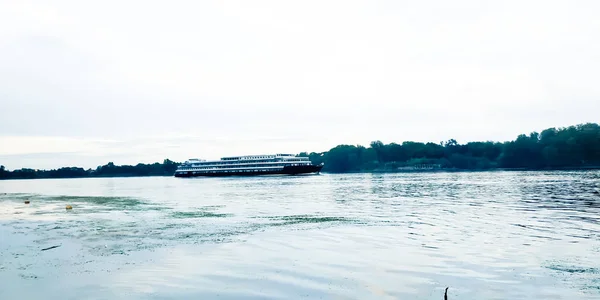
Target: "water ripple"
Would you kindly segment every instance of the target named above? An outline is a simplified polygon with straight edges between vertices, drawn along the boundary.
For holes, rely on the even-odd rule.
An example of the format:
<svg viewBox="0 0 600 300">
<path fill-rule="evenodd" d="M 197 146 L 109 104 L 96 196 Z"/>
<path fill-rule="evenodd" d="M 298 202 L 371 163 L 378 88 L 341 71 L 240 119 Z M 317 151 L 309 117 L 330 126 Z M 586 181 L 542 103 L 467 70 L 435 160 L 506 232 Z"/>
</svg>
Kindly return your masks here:
<svg viewBox="0 0 600 300">
<path fill-rule="evenodd" d="M 133 299 L 161 298 L 244 298 L 441 299 L 445 286 L 450 286 L 450 299 L 596 299 L 600 296 L 600 171 L 580 172 L 501 172 L 326 175 L 301 177 L 214 178 L 207 179 L 145 178 L 15 181 L 0 182 L 0 278 L 8 288 L 0 291 L 0 298 L 39 298 L 50 294 L 63 299 L 92 298 L 114 298 L 124 294 Z M 56 289 L 68 280 L 71 290 Z M 24 289 L 33 280 L 39 289 Z M 61 246 L 43 253 L 39 250 L 55 245 Z M 70 212 L 64 208 L 67 204 L 74 206 Z"/>
</svg>

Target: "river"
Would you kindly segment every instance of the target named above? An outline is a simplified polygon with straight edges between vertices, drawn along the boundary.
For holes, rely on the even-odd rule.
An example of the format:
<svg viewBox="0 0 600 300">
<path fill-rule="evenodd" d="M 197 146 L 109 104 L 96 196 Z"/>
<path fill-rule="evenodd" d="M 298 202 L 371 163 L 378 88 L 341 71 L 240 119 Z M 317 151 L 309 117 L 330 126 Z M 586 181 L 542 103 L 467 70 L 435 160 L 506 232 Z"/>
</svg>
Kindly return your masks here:
<svg viewBox="0 0 600 300">
<path fill-rule="evenodd" d="M 449 299 L 600 299 L 600 171 L 564 171 L 560 172 L 489 172 L 366 174 L 326 174 L 307 176 L 204 178 L 183 179 L 166 177 L 62 179 L 0 181 L 0 299 L 425 299 L 441 300 L 447 286 Z"/>
</svg>

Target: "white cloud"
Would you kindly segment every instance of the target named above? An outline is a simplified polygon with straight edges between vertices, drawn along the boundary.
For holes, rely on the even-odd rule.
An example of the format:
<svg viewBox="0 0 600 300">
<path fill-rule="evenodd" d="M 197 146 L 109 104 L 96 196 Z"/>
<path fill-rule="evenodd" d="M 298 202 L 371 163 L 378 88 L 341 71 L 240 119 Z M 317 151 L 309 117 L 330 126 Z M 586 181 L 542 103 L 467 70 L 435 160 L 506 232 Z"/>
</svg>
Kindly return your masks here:
<svg viewBox="0 0 600 300">
<path fill-rule="evenodd" d="M 62 137 L 42 136 L 35 137 L 19 136 L 0 136 L 0 143 L 2 147 L 0 149 L 0 155 L 14 155 L 23 154 L 46 153 L 77 153 L 81 152 L 92 151 L 101 145 L 104 144 L 114 143 L 116 141 L 92 139 L 79 139 Z"/>
</svg>

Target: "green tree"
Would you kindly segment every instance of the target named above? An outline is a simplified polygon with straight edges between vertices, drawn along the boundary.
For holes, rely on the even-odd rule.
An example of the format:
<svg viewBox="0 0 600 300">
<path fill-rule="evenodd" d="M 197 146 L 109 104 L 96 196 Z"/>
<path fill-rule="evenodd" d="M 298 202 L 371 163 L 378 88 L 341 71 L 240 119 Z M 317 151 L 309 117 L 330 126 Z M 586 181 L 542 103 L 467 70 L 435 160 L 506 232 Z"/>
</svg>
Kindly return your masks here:
<svg viewBox="0 0 600 300">
<path fill-rule="evenodd" d="M 9 173 L 10 172 L 6 171 L 5 166 L 1 165 L 0 166 L 0 179 L 7 179 L 8 177 Z"/>
</svg>

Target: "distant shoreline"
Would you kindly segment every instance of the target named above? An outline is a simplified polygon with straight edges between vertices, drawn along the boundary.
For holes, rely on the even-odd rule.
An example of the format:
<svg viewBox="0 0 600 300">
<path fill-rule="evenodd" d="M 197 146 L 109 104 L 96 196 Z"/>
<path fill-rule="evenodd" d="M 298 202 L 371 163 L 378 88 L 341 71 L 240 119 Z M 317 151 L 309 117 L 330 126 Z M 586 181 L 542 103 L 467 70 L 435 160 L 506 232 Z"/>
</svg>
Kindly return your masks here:
<svg viewBox="0 0 600 300">
<path fill-rule="evenodd" d="M 325 152 L 300 152 L 297 157 L 307 157 L 315 165 L 323 164 L 322 173 L 394 173 L 512 171 L 594 170 L 600 168 L 600 125 L 595 123 L 588 123 L 561 128 L 549 128 L 539 132 L 533 132 L 528 135 L 522 134 L 512 141 L 502 142 L 483 141 L 461 144 L 453 139 L 437 143 L 408 142 L 384 144 L 380 141 L 373 141 L 368 147 L 344 144 L 336 146 Z M 127 165 L 116 165 L 112 162 L 94 169 L 85 169 L 78 167 L 66 167 L 50 170 L 38 170 L 25 168 L 9 171 L 0 164 L 0 179 L 88 178 L 103 177 L 126 177 L 173 176 L 180 163 L 165 159 L 162 163 Z"/>
<path fill-rule="evenodd" d="M 510 168 L 478 169 L 447 169 L 425 170 L 382 170 L 362 171 L 340 172 L 320 172 L 326 174 L 338 175 L 347 174 L 401 174 L 444 173 L 468 173 L 491 172 L 537 172 L 560 171 L 568 172 L 569 171 L 589 171 L 600 170 L 600 166 L 593 166 L 589 167 L 580 167 L 540 169 Z M 0 181 L 5 180 L 7 181 L 12 180 L 41 180 L 64 179 L 86 179 L 109 178 L 132 178 L 155 177 L 175 177 L 172 175 L 117 175 L 115 176 L 93 176 L 71 177 L 26 178 L 1 178 Z M 254 177 L 262 177 L 260 176 L 232 176 L 236 177 L 250 178 Z M 290 175 L 281 175 L 285 177 Z"/>
<path fill-rule="evenodd" d="M 171 175 L 132 175 L 128 176 L 124 175 L 117 175 L 115 176 L 93 176 L 71 177 L 54 177 L 32 178 L 0 178 L 0 181 L 23 180 L 43 180 L 64 179 L 88 179 L 111 178 L 129 178 L 152 177 L 174 177 Z"/>
<path fill-rule="evenodd" d="M 429 173 L 442 172 L 446 173 L 459 172 L 480 172 L 503 171 L 509 172 L 520 171 L 527 171 L 531 172 L 544 171 L 575 171 L 596 170 L 600 170 L 600 166 L 583 166 L 581 167 L 575 167 L 553 168 L 501 168 L 479 169 L 442 169 L 420 170 L 384 170 L 378 171 L 378 170 L 359 172 L 357 173 Z"/>
</svg>

